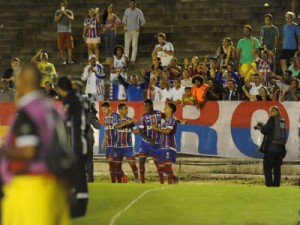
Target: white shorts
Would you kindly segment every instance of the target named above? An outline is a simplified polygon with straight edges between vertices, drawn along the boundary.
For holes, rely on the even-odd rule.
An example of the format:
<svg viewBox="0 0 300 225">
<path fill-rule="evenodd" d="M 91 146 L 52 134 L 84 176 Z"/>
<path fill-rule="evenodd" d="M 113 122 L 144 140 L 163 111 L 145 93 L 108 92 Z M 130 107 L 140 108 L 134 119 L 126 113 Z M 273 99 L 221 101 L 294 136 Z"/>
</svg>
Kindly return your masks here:
<svg viewBox="0 0 300 225">
<path fill-rule="evenodd" d="M 86 43 L 89 44 L 99 44 L 100 42 L 100 37 L 96 37 L 98 38 L 86 38 Z"/>
</svg>

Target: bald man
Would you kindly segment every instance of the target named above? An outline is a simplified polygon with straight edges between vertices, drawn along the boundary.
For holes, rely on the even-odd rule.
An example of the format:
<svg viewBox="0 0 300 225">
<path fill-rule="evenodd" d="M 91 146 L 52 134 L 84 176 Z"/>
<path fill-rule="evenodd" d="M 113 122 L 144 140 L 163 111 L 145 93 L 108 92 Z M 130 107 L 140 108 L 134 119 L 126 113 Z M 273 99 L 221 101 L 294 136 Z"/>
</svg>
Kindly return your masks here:
<svg viewBox="0 0 300 225">
<path fill-rule="evenodd" d="M 26 225 L 38 224 L 49 225 L 70 225 L 69 206 L 67 199 L 67 189 L 63 182 L 59 182 L 60 178 L 58 177 L 47 168 L 46 157 L 48 152 L 53 150 L 54 144 L 58 142 L 55 128 L 56 122 L 59 118 L 51 101 L 40 91 L 41 74 L 34 64 L 28 64 L 23 67 L 19 75 L 16 79 L 16 105 L 18 111 L 9 131 L 6 138 L 5 148 L 0 150 L 3 155 L 3 160 L 1 170 L 1 175 L 4 185 L 3 189 L 4 195 L 2 202 L 2 225 L 15 225 L 19 224 Z M 30 207 L 27 206 L 30 202 Z"/>
</svg>

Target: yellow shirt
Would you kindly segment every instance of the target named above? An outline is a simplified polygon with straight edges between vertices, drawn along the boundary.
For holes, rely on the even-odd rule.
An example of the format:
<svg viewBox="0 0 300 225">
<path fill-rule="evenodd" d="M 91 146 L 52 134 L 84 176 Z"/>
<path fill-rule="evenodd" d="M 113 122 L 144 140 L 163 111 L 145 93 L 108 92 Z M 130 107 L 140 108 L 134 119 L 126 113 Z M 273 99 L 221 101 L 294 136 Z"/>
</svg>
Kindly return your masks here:
<svg viewBox="0 0 300 225">
<path fill-rule="evenodd" d="M 36 64 L 38 69 L 39 69 L 42 75 L 41 87 L 45 87 L 45 82 L 47 81 L 51 81 L 49 82 L 53 83 L 53 76 L 55 76 L 56 72 L 55 68 L 53 64 L 48 62 L 37 62 Z"/>
</svg>

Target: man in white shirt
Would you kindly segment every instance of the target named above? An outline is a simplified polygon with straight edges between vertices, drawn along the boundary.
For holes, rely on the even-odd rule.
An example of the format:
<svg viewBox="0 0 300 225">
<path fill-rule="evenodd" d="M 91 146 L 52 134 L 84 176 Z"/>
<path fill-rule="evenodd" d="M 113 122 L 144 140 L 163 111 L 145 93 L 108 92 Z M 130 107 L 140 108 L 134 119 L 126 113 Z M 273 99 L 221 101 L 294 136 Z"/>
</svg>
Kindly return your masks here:
<svg viewBox="0 0 300 225">
<path fill-rule="evenodd" d="M 105 92 L 104 85 L 104 80 L 105 76 L 104 69 L 103 65 L 98 62 L 96 62 L 96 55 L 92 54 L 90 55 L 89 56 L 89 63 L 84 69 L 84 71 L 81 77 L 82 81 L 87 81 L 85 93 L 86 95 L 90 95 L 92 101 L 103 101 Z"/>
<path fill-rule="evenodd" d="M 158 36 L 158 43 L 160 43 L 156 45 L 154 50 L 152 53 L 152 57 L 156 56 L 160 58 L 161 60 L 161 65 L 164 67 L 168 66 L 168 65 L 173 57 L 174 49 L 173 45 L 169 42 L 166 42 L 166 35 L 163 33 L 159 33 Z"/>
<path fill-rule="evenodd" d="M 170 94 L 170 99 L 169 99 L 172 103 L 176 104 L 180 104 L 182 99 L 182 97 L 185 92 L 185 91 L 184 87 L 181 86 L 181 82 L 180 79 L 176 78 L 174 80 L 174 87 L 171 89 Z"/>
<path fill-rule="evenodd" d="M 156 102 L 163 101 L 163 102 L 167 100 L 168 99 L 170 99 L 170 91 L 169 86 L 166 80 L 164 79 L 162 79 L 160 83 L 160 88 L 156 87 L 154 87 L 153 86 L 155 95 L 154 102 Z"/>
</svg>

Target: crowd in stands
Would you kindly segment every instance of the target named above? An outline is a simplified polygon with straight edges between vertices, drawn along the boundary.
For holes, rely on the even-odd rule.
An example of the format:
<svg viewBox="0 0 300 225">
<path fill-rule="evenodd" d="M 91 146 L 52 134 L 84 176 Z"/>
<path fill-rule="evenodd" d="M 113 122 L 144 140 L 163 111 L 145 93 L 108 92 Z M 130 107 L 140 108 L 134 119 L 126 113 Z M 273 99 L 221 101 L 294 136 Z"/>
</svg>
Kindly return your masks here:
<svg viewBox="0 0 300 225">
<path fill-rule="evenodd" d="M 133 74 L 129 77 L 130 65 L 135 64 L 137 60 L 138 40 L 140 29 L 146 23 L 142 11 L 136 7 L 136 0 L 130 0 L 122 20 L 114 13 L 112 4 L 107 4 L 101 16 L 99 8 L 89 8 L 88 17 L 84 20 L 82 37 L 87 45 L 88 55 L 88 65 L 83 69 L 81 80 L 86 83 L 85 93 L 94 101 L 108 100 L 113 101 L 121 100 L 136 101 L 142 101 L 147 98 L 155 102 L 160 101 L 171 102 L 177 105 L 193 105 L 198 108 L 203 107 L 207 101 L 282 101 L 300 101 L 300 53 L 299 49 L 300 41 L 300 29 L 294 21 L 294 12 L 286 12 L 286 23 L 282 29 L 283 44 L 281 53 L 277 53 L 278 41 L 280 34 L 278 28 L 272 24 L 273 17 L 270 13 L 265 15 L 265 24 L 260 29 L 260 39 L 252 36 L 252 25 L 244 25 L 243 31 L 244 35 L 235 46 L 230 37 L 225 37 L 222 44 L 217 48 L 216 52 L 206 56 L 203 62 L 200 62 L 199 57 L 185 58 L 181 65 L 175 57 L 175 49 L 172 43 L 167 41 L 165 33 L 158 33 L 157 38 L 158 43 L 151 54 L 152 64 L 141 70 L 140 74 Z M 73 12 L 69 10 L 67 1 L 62 0 L 59 8 L 55 13 L 55 20 L 57 24 L 58 40 L 58 46 L 63 64 L 73 64 L 72 55 L 72 36 L 71 23 L 74 19 Z M 38 67 L 43 75 L 41 86 L 50 97 L 58 98 L 55 88 L 57 74 L 54 65 L 48 61 L 47 53 L 42 48 L 31 59 Z M 17 58 L 12 58 L 11 67 L 5 71 L 1 81 L 0 101 L 13 101 L 14 91 L 13 77 L 18 73 L 21 61 Z M 100 30 L 104 35 L 105 52 L 104 56 L 105 60 L 101 65 L 99 48 L 100 40 Z M 123 27 L 124 33 L 124 48 L 116 43 L 116 32 L 119 27 Z M 104 72 L 105 65 L 109 67 L 110 86 L 109 95 L 106 95 L 104 78 L 108 76 Z M 281 69 L 276 69 L 276 56 L 279 56 Z M 132 54 L 128 53 L 132 43 Z M 65 48 L 68 52 L 65 57 Z M 280 70 L 279 75 L 274 73 Z"/>
</svg>

